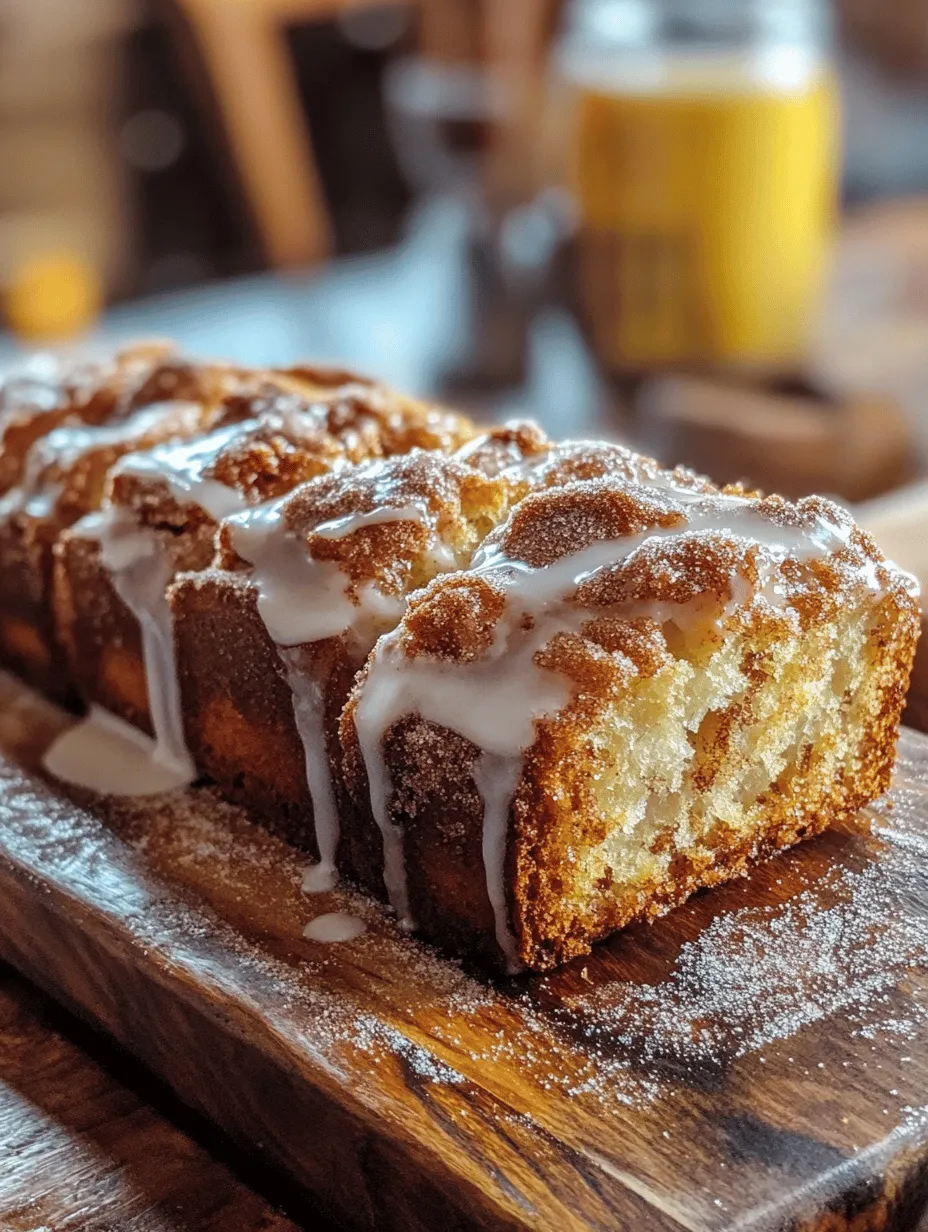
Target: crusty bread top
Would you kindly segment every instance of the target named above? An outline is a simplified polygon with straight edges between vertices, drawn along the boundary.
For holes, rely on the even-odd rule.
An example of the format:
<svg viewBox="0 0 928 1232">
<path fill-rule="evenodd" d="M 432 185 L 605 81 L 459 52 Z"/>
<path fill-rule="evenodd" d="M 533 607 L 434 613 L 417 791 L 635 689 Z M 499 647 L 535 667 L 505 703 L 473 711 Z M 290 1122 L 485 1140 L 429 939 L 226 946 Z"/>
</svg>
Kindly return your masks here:
<svg viewBox="0 0 928 1232">
<path fill-rule="evenodd" d="M 381 440 L 376 419 L 358 414 L 350 421 L 339 408 L 342 431 L 339 435 L 329 429 L 331 407 L 295 394 L 278 392 L 274 398 L 263 392 L 253 405 L 255 417 L 223 425 L 192 440 L 158 446 L 148 452 L 128 454 L 112 470 L 106 495 L 115 506 L 134 511 L 139 524 L 177 528 L 215 520 L 238 507 L 270 500 L 314 477 L 351 462 L 380 454 Z M 209 497 L 217 485 L 226 492 L 218 510 Z"/>
<path fill-rule="evenodd" d="M 507 512 L 511 487 L 504 478 L 486 476 L 472 466 L 440 453 L 414 449 L 411 453 L 340 469 L 313 479 L 273 504 L 281 532 L 304 543 L 308 558 L 336 563 L 355 585 L 373 582 L 387 593 L 405 593 L 417 584 L 424 568 L 430 577 L 436 570 L 436 555 L 445 555 L 444 568 L 465 565 L 478 542 Z M 245 569 L 254 563 L 242 554 L 242 528 L 264 516 L 263 510 L 223 521 L 218 535 L 216 566 L 230 570 Z"/>
<path fill-rule="evenodd" d="M 652 484 L 662 488 L 676 488 L 688 491 L 710 493 L 719 491 L 708 479 L 683 466 L 668 470 L 655 460 L 616 443 L 591 440 L 552 443 L 547 455 L 530 468 L 532 488 L 553 488 L 575 481 L 607 478 L 640 484 Z M 731 491 L 741 491 L 740 487 Z"/>
<path fill-rule="evenodd" d="M 104 362 L 71 364 L 34 362 L 35 376 L 7 380 L 0 394 L 0 489 L 10 494 L 3 507 L 7 515 L 25 511 L 65 525 L 100 504 L 105 474 L 121 456 L 166 442 L 182 442 L 218 426 L 227 429 L 251 420 L 240 432 L 226 431 L 210 467 L 200 464 L 205 479 L 234 489 L 248 501 L 266 500 L 339 462 L 407 450 L 414 446 L 452 450 L 474 434 L 468 418 L 397 394 L 369 380 L 341 370 L 303 365 L 285 370 L 246 369 L 232 365 L 190 361 L 161 344 L 146 344 L 127 350 Z M 127 481 L 116 503 L 151 503 L 151 486 Z M 170 454 L 162 453 L 161 460 L 170 471 Z M 161 487 L 161 497 L 170 496 L 170 484 Z M 187 462 L 178 454 L 181 471 Z"/>
<path fill-rule="evenodd" d="M 565 630 L 592 632 L 611 638 L 605 617 L 647 621 L 657 627 L 676 616 L 678 620 L 697 610 L 718 633 L 721 622 L 756 618 L 790 620 L 798 630 L 832 618 L 839 605 L 854 601 L 862 590 L 892 596 L 901 611 L 917 613 L 912 579 L 885 560 L 873 540 L 857 528 L 848 512 L 816 496 L 792 504 L 778 497 L 750 498 L 716 492 L 645 486 L 613 478 L 576 481 L 528 495 L 486 540 L 468 573 L 440 578 L 413 600 L 393 641 L 407 658 L 427 656 L 464 664 L 512 646 L 501 627 L 531 631 L 540 619 L 561 611 Z M 642 645 L 642 654 L 653 660 L 653 647 Z M 556 574 L 561 579 L 552 592 L 549 579 Z M 547 666 L 553 664 L 551 650 L 545 652 Z"/>
<path fill-rule="evenodd" d="M 490 428 L 461 447 L 455 456 L 491 475 L 503 474 L 511 481 L 524 481 L 524 491 L 559 486 L 572 481 L 608 477 L 639 483 L 703 492 L 715 492 L 719 490 L 706 478 L 683 466 L 668 470 L 655 460 L 618 443 L 590 440 L 553 441 L 533 420 L 513 420 Z M 725 490 L 741 494 L 741 486 Z"/>
<path fill-rule="evenodd" d="M 166 362 L 174 353 L 170 343 L 154 342 L 136 344 L 105 358 L 67 356 L 51 353 L 37 353 L 6 371 L 0 381 L 0 432 L 15 422 L 21 422 L 32 416 L 63 409 L 81 416 L 89 413 L 88 423 L 109 415 L 117 401 L 128 403 L 145 384 L 158 364 Z M 105 409 L 98 411 L 94 403 Z"/>
<path fill-rule="evenodd" d="M 455 457 L 491 477 L 504 473 L 513 480 L 526 473 L 549 457 L 553 442 L 535 421 L 515 419 L 486 429 L 459 448 Z"/>
<path fill-rule="evenodd" d="M 453 447 L 474 430 L 466 418 L 402 396 L 368 382 L 348 381 L 340 386 L 333 371 L 329 387 L 308 383 L 297 391 L 291 375 L 270 374 L 251 390 L 239 391 L 225 403 L 217 419 L 218 427 L 204 437 L 124 457 L 111 473 L 108 496 L 115 506 L 136 510 L 140 524 L 180 527 L 218 519 L 237 508 L 275 499 L 307 480 L 344 466 L 415 447 Z M 215 501 L 217 485 L 224 490 Z"/>
<path fill-rule="evenodd" d="M 40 353 L 13 367 L 0 382 L 0 494 L 6 493 L 21 480 L 28 451 L 35 441 L 59 425 L 66 423 L 100 423 L 122 412 L 130 412 L 134 400 L 159 365 L 165 363 L 173 352 L 169 344 L 152 342 L 136 345 L 104 359 L 76 358 Z"/>
<path fill-rule="evenodd" d="M 198 402 L 168 401 L 146 406 L 121 419 L 102 425 L 68 425 L 59 427 L 37 441 L 30 450 L 21 484 L 7 493 L 3 500 L 2 515 L 47 519 L 50 524 L 65 527 L 83 515 L 97 508 L 102 500 L 108 471 L 120 456 L 133 450 L 149 448 L 163 441 L 186 439 L 208 426 L 208 409 Z"/>
<path fill-rule="evenodd" d="M 100 504 L 108 469 L 124 454 L 170 440 L 184 440 L 211 427 L 221 417 L 235 419 L 235 399 L 250 389 L 264 388 L 264 374 L 226 364 L 194 363 L 159 344 L 149 344 L 118 353 L 112 360 L 63 371 L 57 387 L 58 410 L 24 420 L 11 413 L 0 454 L 0 471 L 5 463 L 16 483 L 5 492 L 3 515 L 25 514 L 65 526 Z M 17 464 L 17 448 L 22 455 Z"/>
</svg>

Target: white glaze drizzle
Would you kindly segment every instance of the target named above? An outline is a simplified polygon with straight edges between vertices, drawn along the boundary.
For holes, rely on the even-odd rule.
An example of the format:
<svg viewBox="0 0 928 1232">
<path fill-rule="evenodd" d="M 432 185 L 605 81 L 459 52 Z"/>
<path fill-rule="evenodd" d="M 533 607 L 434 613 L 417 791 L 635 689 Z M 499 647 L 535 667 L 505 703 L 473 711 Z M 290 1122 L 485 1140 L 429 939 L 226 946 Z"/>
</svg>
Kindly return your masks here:
<svg viewBox="0 0 928 1232">
<path fill-rule="evenodd" d="M 159 445 L 148 451 L 124 455 L 113 469 L 113 474 L 129 474 L 163 483 L 177 503 L 200 506 L 216 523 L 244 508 L 247 502 L 238 490 L 204 474 L 217 460 L 222 451 L 234 441 L 259 425 L 258 420 L 248 420 L 222 428 L 188 442 Z"/>
<path fill-rule="evenodd" d="M 577 630 L 596 613 L 566 602 L 582 582 L 629 559 L 646 542 L 699 533 L 744 540 L 762 549 L 760 568 L 763 599 L 776 605 L 783 601 L 778 565 L 789 556 L 799 559 L 829 554 L 846 546 L 852 527 L 817 514 L 809 528 L 782 527 L 754 511 L 755 502 L 741 497 L 711 495 L 677 489 L 661 479 L 651 486 L 667 491 L 686 514 L 687 521 L 614 540 L 595 541 L 586 548 L 539 568 L 509 557 L 492 541 L 477 552 L 470 572 L 484 576 L 506 592 L 506 610 L 495 631 L 494 641 L 483 660 L 461 664 L 423 657 L 408 659 L 400 646 L 400 629 L 385 635 L 376 645 L 355 714 L 355 725 L 368 779 L 371 810 L 384 838 L 384 880 L 391 902 L 405 927 L 412 928 L 401 829 L 390 818 L 391 784 L 383 753 L 383 738 L 394 723 L 409 713 L 463 735 L 482 750 L 473 775 L 484 802 L 483 852 L 488 896 L 494 911 L 497 940 L 511 970 L 517 968 L 517 945 L 510 928 L 505 890 L 505 855 L 511 802 L 521 777 L 524 754 L 534 741 L 536 722 L 563 709 L 572 693 L 568 679 L 535 664 L 535 656 L 558 632 Z M 745 596 L 732 578 L 733 604 Z"/>
<path fill-rule="evenodd" d="M 522 757 L 500 756 L 484 751 L 474 765 L 473 780 L 483 802 L 482 855 L 486 878 L 488 897 L 494 913 L 495 933 L 497 943 L 505 958 L 508 972 L 515 973 L 519 968 L 518 954 L 514 936 L 509 925 L 505 871 L 506 852 L 511 803 L 519 784 L 522 771 Z"/>
<path fill-rule="evenodd" d="M 173 570 L 154 531 L 137 526 L 130 512 L 105 502 L 103 508 L 82 518 L 71 533 L 100 539 L 102 561 L 109 571 L 115 591 L 140 623 L 151 719 L 156 736 L 151 759 L 177 781 L 191 781 L 195 771 L 185 745 L 176 672 L 171 617 L 165 594 Z M 122 445 L 138 439 L 162 424 L 170 412 L 180 420 L 186 411 L 193 422 L 202 414 L 199 404 L 181 401 L 162 401 L 145 407 L 116 422 L 98 425 L 72 424 L 61 426 L 33 444 L 27 456 L 22 483 L 0 501 L 0 517 L 23 511 L 36 518 L 49 517 L 62 490 L 61 481 L 48 477 L 51 469 L 67 473 L 91 450 Z M 237 493 L 201 475 L 210 458 L 197 452 L 208 441 L 213 455 L 228 441 L 229 431 L 223 431 L 189 447 L 161 445 L 148 452 L 125 455 L 115 467 L 161 477 L 174 494 L 202 505 L 209 513 L 221 506 L 222 514 L 242 505 Z"/>
<path fill-rule="evenodd" d="M 252 580 L 256 588 L 258 610 L 272 639 L 280 646 L 294 646 L 338 635 L 352 623 L 354 606 L 347 591 L 349 579 L 335 562 L 315 560 L 309 555 L 305 541 L 288 529 L 283 520 L 283 510 L 290 497 L 286 496 L 249 509 L 228 519 L 227 524 L 235 552 L 252 566 Z"/>
<path fill-rule="evenodd" d="M 98 707 L 92 707 L 87 717 L 71 727 L 54 741 L 43 758 L 43 767 L 61 781 L 102 794 L 133 796 L 154 795 L 184 787 L 189 780 L 177 767 L 168 765 L 156 757 L 154 742 L 133 727 Z"/>
<path fill-rule="evenodd" d="M 52 513 L 63 486 L 60 480 L 50 477 L 49 472 L 53 467 L 57 473 L 65 473 L 92 450 L 126 444 L 158 427 L 169 412 L 181 416 L 185 410 L 192 416 L 200 415 L 198 404 L 183 402 L 159 402 L 145 407 L 114 423 L 97 425 L 70 424 L 59 427 L 33 443 L 26 456 L 22 481 L 0 499 L 0 518 L 24 512 L 35 518 L 47 517 Z"/>
<path fill-rule="evenodd" d="M 334 880 L 330 870 L 322 865 L 317 863 L 309 866 L 304 870 L 300 886 L 302 893 L 309 894 L 325 893 L 334 889 Z"/>
<path fill-rule="evenodd" d="M 320 524 L 313 529 L 313 535 L 332 540 L 343 539 L 363 527 L 401 521 L 409 521 L 427 524 L 429 520 L 428 510 L 422 505 L 409 504 L 401 507 L 383 507 L 360 513 L 354 513 Z"/>
<path fill-rule="evenodd" d="M 325 943 L 339 943 L 353 941 L 367 930 L 364 920 L 344 912 L 333 912 L 317 916 L 304 927 L 303 936 L 310 940 Z"/>
<path fill-rule="evenodd" d="M 325 736 L 323 691 L 299 665 L 299 646 L 348 633 L 365 654 L 381 630 L 399 622 L 406 600 L 383 593 L 373 582 L 349 594 L 350 578 L 335 562 L 317 560 L 310 556 L 306 540 L 285 525 L 283 512 L 290 495 L 247 510 L 226 520 L 234 549 L 252 568 L 251 578 L 256 589 L 258 610 L 283 662 L 293 700 L 294 720 L 303 745 L 308 787 L 313 806 L 315 836 L 320 860 L 313 873 L 318 890 L 329 889 L 335 880 L 335 858 L 339 836 L 339 823 Z M 342 539 L 367 526 L 406 521 L 432 526 L 433 516 L 423 503 L 414 503 L 398 507 L 384 506 L 343 516 L 315 526 L 311 533 L 330 539 Z M 432 554 L 441 563 L 443 550 L 433 532 Z M 383 468 L 378 461 L 364 468 L 372 474 Z M 447 568 L 454 564 L 449 552 Z"/>
<path fill-rule="evenodd" d="M 312 800 L 314 828 L 319 860 L 312 870 L 314 892 L 323 892 L 333 888 L 336 880 L 335 860 L 339 836 L 339 820 L 326 743 L 324 717 L 324 697 L 320 685 L 301 667 L 298 647 L 278 646 L 278 653 L 285 667 L 286 677 L 291 690 L 295 723 L 303 746 L 306 778 Z"/>
<path fill-rule="evenodd" d="M 174 643 L 172 617 L 166 593 L 173 574 L 172 562 L 156 531 L 137 525 L 130 510 L 107 504 L 98 514 L 90 515 L 76 525 L 76 532 L 96 538 L 100 546 L 100 556 L 116 593 L 139 623 L 150 717 L 155 735 L 155 759 L 187 776 L 189 782 L 195 777 L 195 768 L 186 746 Z"/>
<path fill-rule="evenodd" d="M 139 623 L 150 716 L 155 736 L 155 759 L 192 779 L 196 772 L 186 744 L 173 634 L 173 618 L 165 593 L 175 571 L 165 545 L 156 530 L 139 525 L 134 510 L 107 502 L 99 512 L 85 517 L 75 526 L 75 532 L 99 540 L 101 558 L 117 594 Z M 197 505 L 215 521 L 246 504 L 242 493 L 203 474 L 227 445 L 252 423 L 248 422 L 221 429 L 190 442 L 158 446 L 148 451 L 123 456 L 112 471 L 161 482 L 180 504 Z"/>
<path fill-rule="evenodd" d="M 53 465 L 66 472 L 91 450 L 126 444 L 158 428 L 169 413 L 180 415 L 186 409 L 196 416 L 202 412 L 196 403 L 162 401 L 149 405 L 116 422 L 97 425 L 74 424 L 59 427 L 33 444 L 27 457 L 23 488 L 34 490 L 41 480 L 42 474 Z"/>
</svg>

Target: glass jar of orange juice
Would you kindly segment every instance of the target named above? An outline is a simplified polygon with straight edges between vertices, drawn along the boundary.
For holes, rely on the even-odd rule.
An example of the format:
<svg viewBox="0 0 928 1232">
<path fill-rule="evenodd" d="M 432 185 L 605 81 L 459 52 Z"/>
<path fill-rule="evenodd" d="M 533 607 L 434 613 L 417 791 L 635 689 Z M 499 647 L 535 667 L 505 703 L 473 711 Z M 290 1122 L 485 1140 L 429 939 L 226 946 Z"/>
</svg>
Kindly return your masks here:
<svg viewBox="0 0 928 1232">
<path fill-rule="evenodd" d="M 835 211 L 839 155 L 837 89 L 827 52 L 827 21 L 815 0 L 574 0 L 555 60 L 569 102 L 571 185 L 579 209 L 578 266 L 580 301 L 595 350 L 607 369 L 620 373 L 691 364 L 717 364 L 774 369 L 792 365 L 802 356 L 821 291 Z"/>
</svg>

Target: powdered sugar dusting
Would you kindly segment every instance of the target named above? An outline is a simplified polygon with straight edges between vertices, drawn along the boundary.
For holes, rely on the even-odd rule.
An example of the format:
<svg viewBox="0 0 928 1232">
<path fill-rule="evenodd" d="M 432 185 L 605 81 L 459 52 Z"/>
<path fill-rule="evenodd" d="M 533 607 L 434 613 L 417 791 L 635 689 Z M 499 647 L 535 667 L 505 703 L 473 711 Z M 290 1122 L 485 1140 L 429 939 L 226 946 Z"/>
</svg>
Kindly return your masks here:
<svg viewBox="0 0 928 1232">
<path fill-rule="evenodd" d="M 639 1062 L 723 1064 L 777 1042 L 790 1039 L 810 1024 L 840 1015 L 858 1025 L 879 1009 L 883 995 L 906 977 L 913 966 L 928 967 L 928 921 L 901 912 L 905 885 L 891 886 L 885 864 L 868 866 L 858 873 L 841 868 L 827 873 L 815 891 L 804 891 L 778 909 L 750 908 L 715 918 L 694 942 L 685 945 L 669 978 L 657 985 L 618 981 L 569 999 L 566 1008 L 583 1019 L 582 1032 L 592 1039 L 608 1039 L 611 1050 L 629 1048 Z"/>
</svg>

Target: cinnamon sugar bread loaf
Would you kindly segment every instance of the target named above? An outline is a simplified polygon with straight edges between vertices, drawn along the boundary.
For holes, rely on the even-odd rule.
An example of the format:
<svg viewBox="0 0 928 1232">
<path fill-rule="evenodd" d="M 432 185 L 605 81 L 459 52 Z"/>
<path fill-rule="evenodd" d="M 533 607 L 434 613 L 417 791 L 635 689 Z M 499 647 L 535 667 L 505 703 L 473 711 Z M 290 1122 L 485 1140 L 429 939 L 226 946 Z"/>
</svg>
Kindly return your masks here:
<svg viewBox="0 0 928 1232">
<path fill-rule="evenodd" d="M 543 970 L 587 951 L 596 940 L 629 923 L 661 914 L 696 890 L 742 874 L 759 858 L 820 831 L 886 789 L 919 620 L 911 579 L 890 565 L 844 510 L 815 497 L 797 503 L 682 489 L 656 475 L 641 484 L 613 478 L 581 481 L 530 494 L 486 541 L 468 571 L 440 577 L 413 597 L 398 628 L 377 642 L 341 719 L 345 779 L 356 810 L 385 849 L 379 876 L 399 916 L 454 952 Z"/>
<path fill-rule="evenodd" d="M 186 758 L 175 680 L 172 630 L 165 590 L 177 572 L 203 569 L 212 562 L 214 534 L 221 517 L 282 495 L 305 480 L 368 458 L 406 451 L 413 442 L 431 450 L 453 448 L 473 434 L 470 422 L 455 413 L 412 400 L 345 373 L 302 368 L 297 373 L 266 373 L 260 382 L 228 399 L 214 429 L 204 435 L 122 457 L 111 471 L 103 509 L 87 516 L 60 537 L 55 550 L 55 605 L 59 637 L 65 649 L 71 675 L 85 701 L 97 703 L 158 738 L 161 757 L 180 763 Z"/>
<path fill-rule="evenodd" d="M 186 361 L 157 343 L 90 365 L 36 364 L 0 387 L 0 656 L 54 695 L 70 677 L 83 697 L 156 734 L 158 753 L 203 776 L 317 857 L 316 884 L 329 885 L 336 867 L 392 903 L 401 921 L 454 952 L 510 967 L 551 968 L 629 922 L 657 916 L 701 887 L 745 873 L 757 859 L 826 828 L 886 788 L 919 624 L 914 588 L 840 508 L 815 497 L 793 504 L 713 484 L 611 444 L 553 442 L 531 423 L 508 424 L 479 435 L 465 417 L 408 399 L 348 373 L 304 367 L 266 372 Z"/>
<path fill-rule="evenodd" d="M 468 569 L 476 549 L 530 489 L 592 474 L 656 475 L 671 483 L 673 475 L 618 446 L 554 445 L 533 425 L 516 423 L 471 441 L 450 457 L 421 452 L 341 471 L 305 484 L 278 502 L 229 519 L 220 528 L 217 568 L 179 579 L 169 593 L 176 633 L 178 676 L 191 756 L 224 792 L 321 857 L 320 880 L 331 873 L 337 853 L 340 869 L 373 889 L 382 889 L 382 845 L 375 831 L 355 820 L 355 811 L 343 788 L 337 724 L 356 672 L 379 635 L 397 625 L 409 597 L 437 575 Z M 679 470 L 678 482 L 700 488 L 698 478 Z"/>
</svg>

